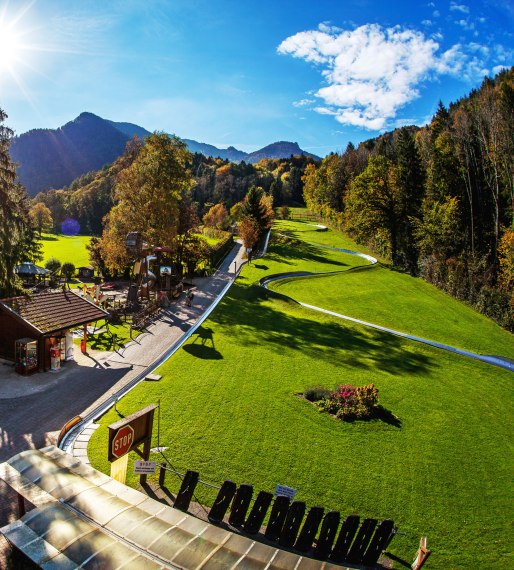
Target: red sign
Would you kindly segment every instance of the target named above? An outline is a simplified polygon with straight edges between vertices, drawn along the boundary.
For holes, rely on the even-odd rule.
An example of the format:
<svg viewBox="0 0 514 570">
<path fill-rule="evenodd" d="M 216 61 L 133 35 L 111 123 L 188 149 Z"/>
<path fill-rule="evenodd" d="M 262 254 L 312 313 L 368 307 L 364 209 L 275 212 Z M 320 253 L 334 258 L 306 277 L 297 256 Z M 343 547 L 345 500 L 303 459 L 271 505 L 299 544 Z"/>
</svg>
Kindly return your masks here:
<svg viewBox="0 0 514 570">
<path fill-rule="evenodd" d="M 134 429 L 130 425 L 126 425 L 118 430 L 114 436 L 112 440 L 112 446 L 111 450 L 113 455 L 117 458 L 121 457 L 130 451 L 131 447 L 134 442 Z"/>
</svg>

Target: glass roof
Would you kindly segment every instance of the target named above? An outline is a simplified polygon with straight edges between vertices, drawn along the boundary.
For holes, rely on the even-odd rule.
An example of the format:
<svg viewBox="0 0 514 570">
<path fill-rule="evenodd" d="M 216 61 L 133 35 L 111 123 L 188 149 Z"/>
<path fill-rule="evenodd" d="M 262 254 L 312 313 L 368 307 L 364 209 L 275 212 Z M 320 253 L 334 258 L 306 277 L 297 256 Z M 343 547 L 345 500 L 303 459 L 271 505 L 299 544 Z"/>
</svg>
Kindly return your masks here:
<svg viewBox="0 0 514 570">
<path fill-rule="evenodd" d="M 75 568 L 111 570 L 115 569 L 194 568 L 297 569 L 302 570 L 340 568 L 336 565 L 311 559 L 261 543 L 203 521 L 152 499 L 140 492 L 127 487 L 77 460 L 54 446 L 22 452 L 0 466 L 0 477 L 37 507 L 17 521 L 0 529 L 8 540 L 39 566 L 47 570 Z"/>
</svg>

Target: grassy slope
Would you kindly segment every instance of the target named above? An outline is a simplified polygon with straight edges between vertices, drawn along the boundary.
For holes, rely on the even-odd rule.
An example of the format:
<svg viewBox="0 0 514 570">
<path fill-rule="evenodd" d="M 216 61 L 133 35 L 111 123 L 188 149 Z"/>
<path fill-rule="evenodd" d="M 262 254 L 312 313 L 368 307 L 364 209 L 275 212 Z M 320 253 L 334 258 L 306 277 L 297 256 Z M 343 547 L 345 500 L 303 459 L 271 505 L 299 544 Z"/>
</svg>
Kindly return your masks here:
<svg viewBox="0 0 514 570">
<path fill-rule="evenodd" d="M 90 265 L 89 258 L 89 253 L 86 248 L 91 238 L 90 236 L 67 236 L 59 234 L 48 234 L 42 233 L 43 255 L 43 259 L 40 263 L 43 267 L 47 260 L 53 257 L 58 259 L 62 264 L 68 262 L 73 263 L 76 268 Z"/>
<path fill-rule="evenodd" d="M 433 552 L 429 568 L 507 567 L 509 551 L 512 455 L 505 449 L 511 439 L 512 373 L 311 312 L 255 287 L 254 283 L 265 274 L 308 267 L 313 262 L 321 272 L 323 264 L 309 247 L 296 261 L 294 252 L 283 245 L 247 269 L 198 334 L 158 371 L 164 376 L 158 384 L 141 384 L 116 406 L 124 416 L 160 399 L 162 406 L 160 444 L 171 446 L 166 455 L 178 469 L 198 469 L 203 480 L 219 482 L 227 478 L 254 484 L 255 488 L 273 490 L 278 482 L 298 488 L 298 498 L 346 513 L 394 519 L 407 537 L 395 537 L 390 551 L 410 561 L 420 535 L 427 532 Z M 316 411 L 314 407 L 294 394 L 313 384 L 332 386 L 337 382 L 374 383 L 379 387 L 381 403 L 400 420 L 400 428 L 392 422 L 342 423 Z M 88 449 L 94 466 L 108 472 L 106 452 L 107 426 L 120 417 L 113 410 L 103 417 Z M 334 262 L 347 263 L 334 254 L 324 270 L 334 270 Z"/>
<path fill-rule="evenodd" d="M 372 268 L 367 274 L 350 272 L 316 279 L 314 288 L 312 280 L 305 279 L 276 282 L 271 285 L 273 289 L 297 300 L 380 325 L 468 350 L 484 354 L 492 354 L 514 358 L 514 339 L 513 335 L 465 304 L 458 301 L 419 278 L 396 272 L 384 266 Z M 313 239 L 325 235 L 319 232 Z M 329 238 L 325 241 L 338 242 Z"/>
</svg>

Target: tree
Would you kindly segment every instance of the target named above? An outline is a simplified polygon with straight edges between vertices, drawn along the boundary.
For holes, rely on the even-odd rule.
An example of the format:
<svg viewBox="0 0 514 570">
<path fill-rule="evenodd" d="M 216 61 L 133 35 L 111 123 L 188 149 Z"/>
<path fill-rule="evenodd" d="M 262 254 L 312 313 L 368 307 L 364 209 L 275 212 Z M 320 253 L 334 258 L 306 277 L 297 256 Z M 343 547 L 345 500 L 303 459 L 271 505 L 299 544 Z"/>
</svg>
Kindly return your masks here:
<svg viewBox="0 0 514 570">
<path fill-rule="evenodd" d="M 512 309 L 514 310 L 514 228 L 506 230 L 502 237 L 498 250 L 499 252 L 499 257 L 500 269 L 499 278 L 500 288 L 508 295 Z"/>
<path fill-rule="evenodd" d="M 174 248 L 179 226 L 180 204 L 189 194 L 194 181 L 187 167 L 190 156 L 185 144 L 177 138 L 163 133 L 154 133 L 148 137 L 131 164 L 120 172 L 115 189 L 115 205 L 106 219 L 106 224 L 100 246 L 106 266 L 111 270 L 119 270 L 124 268 L 130 260 L 125 248 L 125 240 L 127 233 L 135 231 L 140 232 L 145 242 L 151 245 Z"/>
<path fill-rule="evenodd" d="M 399 250 L 404 259 L 402 265 L 412 273 L 416 273 L 417 267 L 417 250 L 414 235 L 414 219 L 419 218 L 424 191 L 424 175 L 419 154 L 413 137 L 407 128 L 402 128 L 399 134 L 396 147 L 397 155 L 397 172 L 396 181 L 398 189 L 398 198 L 400 202 Z"/>
<path fill-rule="evenodd" d="M 233 205 L 230 209 L 230 216 L 233 220 L 238 221 L 241 217 L 243 210 L 243 202 L 237 202 L 237 203 Z"/>
<path fill-rule="evenodd" d="M 273 219 L 273 213 L 272 200 L 271 196 L 266 196 L 263 192 L 261 188 L 253 186 L 249 189 L 244 201 L 240 216 L 241 219 L 250 218 L 256 222 L 259 228 L 260 235 L 262 235 L 264 231 L 270 227 Z"/>
<path fill-rule="evenodd" d="M 49 229 L 53 224 L 53 220 L 51 212 L 49 208 L 42 202 L 38 202 L 32 206 L 29 212 L 30 219 L 32 223 L 33 227 L 37 228 L 40 238 L 42 233 L 43 229 Z"/>
<path fill-rule="evenodd" d="M 61 267 L 61 263 L 57 258 L 53 257 L 49 259 L 48 259 L 45 264 L 45 268 L 55 274 Z"/>
<path fill-rule="evenodd" d="M 247 217 L 242 219 L 239 223 L 238 228 L 239 235 L 243 242 L 245 248 L 255 248 L 259 241 L 261 233 L 261 229 L 255 219 L 250 217 Z"/>
<path fill-rule="evenodd" d="M 8 116 L 0 108 L 0 297 L 12 295 L 19 291 L 18 283 L 14 270 L 19 263 L 29 260 L 34 261 L 39 258 L 39 245 L 29 219 L 29 198 L 24 188 L 16 182 L 16 172 L 15 167 L 9 156 L 10 140 L 13 134 L 12 130 L 2 124 Z"/>
<path fill-rule="evenodd" d="M 76 269 L 74 264 L 70 262 L 66 262 L 62 264 L 61 269 L 61 274 L 68 280 L 72 278 L 74 274 Z"/>
<path fill-rule="evenodd" d="M 224 204 L 216 204 L 210 208 L 208 212 L 204 215 L 203 220 L 204 224 L 208 227 L 213 228 L 219 230 L 223 230 L 227 228 L 229 215 L 226 208 Z"/>
<path fill-rule="evenodd" d="M 350 232 L 362 241 L 372 240 L 380 232 L 385 233 L 387 237 L 392 261 L 394 265 L 398 265 L 398 235 L 401 219 L 401 204 L 395 167 L 390 161 L 381 155 L 371 157 L 365 171 L 354 179 L 347 197 L 346 214 L 347 226 Z"/>
</svg>

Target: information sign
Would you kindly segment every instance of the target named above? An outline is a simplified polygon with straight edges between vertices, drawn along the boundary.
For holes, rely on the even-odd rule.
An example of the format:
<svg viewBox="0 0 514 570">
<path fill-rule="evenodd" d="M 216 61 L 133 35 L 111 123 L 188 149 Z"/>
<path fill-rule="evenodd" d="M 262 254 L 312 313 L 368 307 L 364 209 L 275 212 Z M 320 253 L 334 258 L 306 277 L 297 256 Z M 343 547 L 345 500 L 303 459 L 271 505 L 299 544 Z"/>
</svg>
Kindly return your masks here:
<svg viewBox="0 0 514 570">
<path fill-rule="evenodd" d="M 278 484 L 277 485 L 275 491 L 275 496 L 285 496 L 293 500 L 297 492 L 297 490 L 284 485 Z"/>
<path fill-rule="evenodd" d="M 156 469 L 156 462 L 152 461 L 136 460 L 134 463 L 134 474 L 154 474 Z"/>
</svg>

